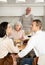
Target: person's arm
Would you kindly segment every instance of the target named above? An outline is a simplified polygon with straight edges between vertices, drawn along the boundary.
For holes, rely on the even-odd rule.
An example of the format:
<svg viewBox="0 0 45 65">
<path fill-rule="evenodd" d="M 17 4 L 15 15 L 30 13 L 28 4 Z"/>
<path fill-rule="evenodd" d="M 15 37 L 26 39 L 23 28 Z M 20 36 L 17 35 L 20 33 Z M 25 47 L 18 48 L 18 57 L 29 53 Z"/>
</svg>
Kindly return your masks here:
<svg viewBox="0 0 45 65">
<path fill-rule="evenodd" d="M 32 39 L 30 39 L 27 44 L 25 48 L 20 52 L 18 54 L 19 57 L 21 58 L 27 55 L 34 47 L 34 40 Z"/>
<path fill-rule="evenodd" d="M 18 47 L 14 46 L 14 44 L 12 40 L 10 38 L 10 41 L 8 45 L 8 49 L 10 53 L 18 53 L 19 51 Z"/>
<path fill-rule="evenodd" d="M 20 36 L 20 40 L 24 40 L 25 38 L 25 34 L 24 30 L 21 30 L 21 34 L 23 35 Z"/>
</svg>

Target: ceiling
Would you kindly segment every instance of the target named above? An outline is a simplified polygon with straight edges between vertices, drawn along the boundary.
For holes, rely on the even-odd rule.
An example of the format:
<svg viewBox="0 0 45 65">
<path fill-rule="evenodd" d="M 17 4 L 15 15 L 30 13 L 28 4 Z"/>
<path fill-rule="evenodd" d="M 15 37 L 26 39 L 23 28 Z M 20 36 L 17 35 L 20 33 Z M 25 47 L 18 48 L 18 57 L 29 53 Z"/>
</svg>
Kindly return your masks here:
<svg viewBox="0 0 45 65">
<path fill-rule="evenodd" d="M 16 2 L 16 0 L 7 0 L 7 2 L 0 2 L 0 4 L 7 4 L 5 3 L 11 4 L 15 4 Z M 26 0 L 25 4 L 26 3 L 34 3 L 36 1 L 34 0 Z"/>
<path fill-rule="evenodd" d="M 7 2 L 0 2 L 0 6 L 5 6 L 3 5 L 7 6 L 5 5 L 11 5 L 20 4 L 35 4 L 35 0 L 26 0 L 26 2 L 24 3 L 25 2 L 21 3 L 16 3 L 16 0 L 7 0 Z M 43 4 L 45 4 L 44 2 Z M 37 4 L 37 3 L 36 2 L 36 4 Z M 39 2 L 39 4 L 40 4 L 40 3 Z"/>
</svg>

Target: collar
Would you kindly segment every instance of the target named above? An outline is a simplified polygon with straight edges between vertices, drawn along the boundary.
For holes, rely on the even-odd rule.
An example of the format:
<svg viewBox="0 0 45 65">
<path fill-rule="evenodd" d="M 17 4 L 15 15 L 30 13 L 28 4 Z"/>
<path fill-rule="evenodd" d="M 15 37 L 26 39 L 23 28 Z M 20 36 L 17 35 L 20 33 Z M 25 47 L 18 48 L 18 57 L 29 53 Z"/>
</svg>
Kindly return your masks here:
<svg viewBox="0 0 45 65">
<path fill-rule="evenodd" d="M 38 30 L 36 33 L 36 34 L 42 32 L 42 30 Z"/>
<path fill-rule="evenodd" d="M 25 13 L 25 17 L 27 17 L 31 15 L 31 14 L 30 12 L 27 16 Z"/>
</svg>

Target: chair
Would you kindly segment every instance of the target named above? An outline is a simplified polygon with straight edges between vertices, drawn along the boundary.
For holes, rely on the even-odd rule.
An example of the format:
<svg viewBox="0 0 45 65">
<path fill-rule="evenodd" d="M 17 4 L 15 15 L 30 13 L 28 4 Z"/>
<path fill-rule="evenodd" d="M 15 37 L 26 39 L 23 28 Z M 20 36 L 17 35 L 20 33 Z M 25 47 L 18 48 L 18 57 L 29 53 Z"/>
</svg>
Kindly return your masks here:
<svg viewBox="0 0 45 65">
<path fill-rule="evenodd" d="M 35 57 L 32 63 L 32 65 L 37 65 L 38 61 L 38 58 L 40 57 Z"/>
</svg>

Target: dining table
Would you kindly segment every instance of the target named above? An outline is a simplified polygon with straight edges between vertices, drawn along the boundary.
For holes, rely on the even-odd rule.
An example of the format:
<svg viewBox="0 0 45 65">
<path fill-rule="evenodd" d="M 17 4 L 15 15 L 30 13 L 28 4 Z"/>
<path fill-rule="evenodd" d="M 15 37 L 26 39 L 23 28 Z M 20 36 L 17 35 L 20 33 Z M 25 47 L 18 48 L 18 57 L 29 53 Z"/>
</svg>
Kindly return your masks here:
<svg viewBox="0 0 45 65">
<path fill-rule="evenodd" d="M 18 47 L 21 52 L 26 46 L 29 40 L 30 39 L 26 39 L 22 41 L 17 40 L 19 41 L 17 42 L 14 41 L 14 45 Z M 36 65 L 38 61 L 38 57 L 35 57 L 32 63 L 32 65 Z M 20 59 L 21 61 L 20 57 L 18 60 L 18 64 L 16 65 L 20 65 Z M 29 54 L 30 54 L 30 53 L 29 52 Z"/>
</svg>

